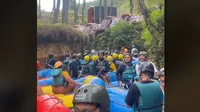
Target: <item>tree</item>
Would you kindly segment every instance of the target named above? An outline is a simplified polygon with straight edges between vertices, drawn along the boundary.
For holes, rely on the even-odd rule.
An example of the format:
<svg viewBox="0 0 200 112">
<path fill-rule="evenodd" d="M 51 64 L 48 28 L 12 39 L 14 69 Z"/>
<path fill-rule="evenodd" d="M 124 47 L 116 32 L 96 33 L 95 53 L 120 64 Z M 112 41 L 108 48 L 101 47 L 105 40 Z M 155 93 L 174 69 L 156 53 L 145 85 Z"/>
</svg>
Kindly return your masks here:
<svg viewBox="0 0 200 112">
<path fill-rule="evenodd" d="M 58 19 L 59 12 L 60 8 L 60 0 L 57 0 L 57 6 L 53 14 L 53 18 L 52 23 L 53 24 L 57 23 Z"/>
<path fill-rule="evenodd" d="M 108 14 L 106 13 L 108 12 L 107 9 L 107 0 L 104 0 L 104 18 L 107 17 Z"/>
<path fill-rule="evenodd" d="M 38 13 L 39 11 L 39 18 L 41 18 L 41 0 L 39 0 L 39 6 L 38 9 L 39 7 Z"/>
<path fill-rule="evenodd" d="M 101 11 L 102 7 L 101 9 L 102 0 L 100 0 L 99 3 L 99 23 L 101 23 L 102 13 L 102 9 Z"/>
<path fill-rule="evenodd" d="M 62 13 L 62 23 L 68 23 L 68 14 L 69 4 L 69 0 L 63 0 L 63 4 Z"/>
<path fill-rule="evenodd" d="M 78 16 L 78 11 L 80 4 L 80 0 L 79 1 L 78 5 L 76 7 L 76 0 L 74 0 L 74 24 L 77 24 Z"/>
<path fill-rule="evenodd" d="M 83 0 L 83 1 L 82 14 L 82 24 L 86 23 L 85 22 L 85 17 L 84 13 L 85 9 L 85 0 Z"/>
<path fill-rule="evenodd" d="M 51 22 L 51 18 L 56 8 L 56 2 L 57 1 L 53 0 L 53 7 L 50 15 L 50 19 L 49 19 Z"/>
<path fill-rule="evenodd" d="M 109 15 L 112 16 L 112 12 L 113 4 L 113 0 L 111 0 L 110 4 L 111 4 L 110 8 L 110 12 Z"/>
<path fill-rule="evenodd" d="M 130 13 L 132 16 L 133 12 L 133 0 L 130 0 Z"/>
</svg>

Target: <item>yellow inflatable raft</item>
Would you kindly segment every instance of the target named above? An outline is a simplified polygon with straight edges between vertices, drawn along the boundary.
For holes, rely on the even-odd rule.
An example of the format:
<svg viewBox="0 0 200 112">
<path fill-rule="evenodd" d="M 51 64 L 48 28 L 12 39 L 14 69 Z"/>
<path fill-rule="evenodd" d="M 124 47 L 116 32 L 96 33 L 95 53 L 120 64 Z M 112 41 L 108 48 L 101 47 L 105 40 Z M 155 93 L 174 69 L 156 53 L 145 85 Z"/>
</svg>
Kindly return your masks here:
<svg viewBox="0 0 200 112">
<path fill-rule="evenodd" d="M 72 102 L 74 94 L 54 94 L 52 91 L 52 86 L 43 86 L 41 87 L 44 93 L 48 95 L 54 95 L 63 101 L 63 104 L 69 108 L 72 108 L 73 107 L 73 103 Z M 88 84 L 92 79 L 96 77 L 97 76 L 87 76 L 84 81 L 84 84 Z"/>
</svg>

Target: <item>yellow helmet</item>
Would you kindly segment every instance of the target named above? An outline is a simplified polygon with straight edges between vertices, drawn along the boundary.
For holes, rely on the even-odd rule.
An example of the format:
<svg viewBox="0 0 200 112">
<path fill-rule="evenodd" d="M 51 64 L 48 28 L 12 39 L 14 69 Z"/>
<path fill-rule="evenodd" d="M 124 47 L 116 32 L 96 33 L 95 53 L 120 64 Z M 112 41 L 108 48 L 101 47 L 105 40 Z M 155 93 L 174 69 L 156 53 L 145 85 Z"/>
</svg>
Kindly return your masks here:
<svg viewBox="0 0 200 112">
<path fill-rule="evenodd" d="M 55 70 L 56 69 L 60 67 L 61 66 L 63 66 L 63 63 L 61 61 L 57 61 L 54 65 Z"/>
<path fill-rule="evenodd" d="M 112 54 L 113 59 L 117 59 L 117 54 L 115 53 Z"/>
<path fill-rule="evenodd" d="M 107 56 L 107 60 L 108 62 L 112 62 L 113 59 L 112 56 Z"/>
<path fill-rule="evenodd" d="M 122 60 L 123 59 L 123 55 L 121 54 L 119 54 L 118 57 L 119 60 Z"/>
<path fill-rule="evenodd" d="M 90 56 L 86 55 L 85 57 L 84 55 L 84 59 L 86 62 L 90 61 Z"/>
<path fill-rule="evenodd" d="M 128 51 L 125 47 L 124 51 L 127 52 Z"/>
<path fill-rule="evenodd" d="M 92 57 L 92 61 L 96 61 L 98 58 L 98 56 L 97 55 L 93 55 Z"/>
</svg>

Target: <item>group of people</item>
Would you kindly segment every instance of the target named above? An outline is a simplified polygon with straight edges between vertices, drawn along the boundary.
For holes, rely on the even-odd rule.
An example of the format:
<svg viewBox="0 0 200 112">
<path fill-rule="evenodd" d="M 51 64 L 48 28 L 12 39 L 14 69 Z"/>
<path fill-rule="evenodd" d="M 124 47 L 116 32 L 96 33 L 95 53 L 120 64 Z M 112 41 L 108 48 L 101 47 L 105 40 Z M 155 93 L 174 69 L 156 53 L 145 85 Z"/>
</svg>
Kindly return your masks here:
<svg viewBox="0 0 200 112">
<path fill-rule="evenodd" d="M 140 112 L 162 112 L 162 96 L 164 93 L 164 67 L 159 72 L 154 64 L 148 59 L 148 53 L 144 51 L 138 52 L 134 45 L 132 47 L 131 53 L 128 53 L 128 50 L 126 48 L 122 48 L 120 52 L 113 50 L 113 52 L 109 52 L 102 50 L 99 51 L 93 50 L 91 52 L 85 51 L 83 54 L 79 53 L 75 53 L 73 54 L 67 53 L 64 60 L 60 61 L 56 61 L 53 53 L 50 53 L 48 58 L 46 62 L 46 68 L 55 69 L 52 75 L 53 77 L 53 81 L 52 90 L 54 94 L 65 94 L 70 92 L 74 92 L 75 94 L 74 100 L 73 100 L 75 112 L 86 112 L 81 110 L 90 110 L 88 112 L 109 112 L 110 102 L 108 94 L 105 88 L 101 87 L 97 85 L 84 85 L 74 81 L 74 79 L 91 75 L 97 76 L 103 80 L 104 80 L 105 84 L 109 86 L 110 80 L 108 74 L 111 71 L 116 73 L 116 77 L 118 81 L 120 86 L 125 88 L 129 90 L 125 100 L 127 107 L 134 107 L 134 109 Z M 84 100 L 77 97 L 84 94 L 87 96 Z M 39 95 L 43 94 L 41 89 L 38 85 L 38 93 Z M 101 94 L 103 99 L 99 99 L 99 94 Z M 39 69 L 39 62 L 37 62 L 38 71 Z M 82 86 L 78 89 L 78 85 Z M 86 89 L 89 92 L 85 92 Z"/>
</svg>

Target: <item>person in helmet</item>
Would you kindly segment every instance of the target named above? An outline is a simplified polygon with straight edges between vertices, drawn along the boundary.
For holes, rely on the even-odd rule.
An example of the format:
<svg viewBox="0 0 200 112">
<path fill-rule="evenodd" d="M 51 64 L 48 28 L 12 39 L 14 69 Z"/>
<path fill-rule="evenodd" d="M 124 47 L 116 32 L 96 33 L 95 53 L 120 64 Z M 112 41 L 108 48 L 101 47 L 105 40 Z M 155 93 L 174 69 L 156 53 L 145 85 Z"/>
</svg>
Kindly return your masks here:
<svg viewBox="0 0 200 112">
<path fill-rule="evenodd" d="M 137 47 L 136 49 L 135 45 L 132 45 L 131 55 L 134 55 L 135 52 L 138 52 Z"/>
<path fill-rule="evenodd" d="M 51 68 L 49 69 L 53 69 L 54 64 L 56 63 L 56 59 L 54 58 L 54 54 L 53 53 L 49 53 L 48 59 L 46 61 L 45 66 L 47 69 Z"/>
<path fill-rule="evenodd" d="M 139 70 L 140 68 L 140 76 L 141 80 L 138 82 L 134 82 L 131 86 L 125 99 L 125 101 L 127 105 L 127 107 L 131 107 L 133 108 L 133 112 L 162 112 L 163 98 L 162 99 L 163 95 L 160 85 L 161 84 L 157 81 L 152 79 L 154 75 L 154 66 L 149 62 L 142 62 L 140 65 Z"/>
<path fill-rule="evenodd" d="M 71 56 L 73 57 L 69 60 L 69 71 L 67 72 L 69 72 L 71 77 L 75 79 L 79 78 L 78 77 L 78 73 L 80 64 L 77 60 L 77 55 L 75 53 Z"/>
<path fill-rule="evenodd" d="M 39 71 L 41 66 L 40 62 L 38 60 L 37 62 L 37 71 Z"/>
<path fill-rule="evenodd" d="M 138 52 L 134 52 L 132 55 L 133 62 L 132 60 L 132 62 L 135 66 L 139 63 Z"/>
<path fill-rule="evenodd" d="M 126 54 L 125 54 L 124 58 L 124 62 L 120 64 L 119 68 L 118 68 L 116 73 L 117 79 L 119 83 L 120 86 L 122 86 L 122 84 L 125 84 L 125 88 L 128 89 L 131 85 L 133 83 L 134 79 L 136 76 L 136 72 L 135 65 L 132 64 L 132 58 L 130 54 L 128 53 Z"/>
<path fill-rule="evenodd" d="M 90 75 L 92 75 L 94 70 L 91 69 L 94 69 L 91 65 L 90 61 L 91 63 L 90 56 L 86 55 L 84 58 L 84 61 L 81 62 L 81 71 L 79 77 L 81 76 L 84 77 Z"/>
<path fill-rule="evenodd" d="M 97 76 L 98 76 L 104 80 L 106 84 L 109 84 L 108 79 L 109 81 L 108 72 L 110 69 L 108 62 L 107 62 L 105 58 L 104 60 L 104 53 L 105 52 L 101 51 L 98 53 L 98 57 L 99 57 L 97 61 L 94 63 L 95 67 L 95 69 Z"/>
<path fill-rule="evenodd" d="M 115 65 L 116 66 L 118 56 L 117 53 L 112 53 L 113 62 Z"/>
<path fill-rule="evenodd" d="M 69 71 L 69 63 L 72 57 L 70 53 L 67 53 L 65 56 L 65 60 L 63 62 L 64 66 L 67 71 Z"/>
<path fill-rule="evenodd" d="M 165 78 L 164 68 L 162 68 L 159 73 L 158 78 L 159 76 L 159 80 L 163 91 L 164 92 Z"/>
<path fill-rule="evenodd" d="M 117 58 L 114 63 L 115 63 L 116 69 L 118 69 L 120 64 L 123 63 L 123 56 L 124 58 L 123 54 L 119 54 L 117 57 Z"/>
<path fill-rule="evenodd" d="M 117 54 L 119 53 L 117 49 L 114 49 L 113 52 Z"/>
<path fill-rule="evenodd" d="M 113 57 L 111 56 L 107 56 L 107 60 L 109 64 L 110 68 L 110 69 L 112 72 L 116 72 L 116 68 L 114 63 L 113 62 Z"/>
<path fill-rule="evenodd" d="M 148 55 L 147 52 L 143 51 L 142 50 L 139 54 L 139 59 L 137 64 L 136 65 L 136 72 L 139 76 L 139 67 L 142 62 L 150 62 L 148 59 Z M 155 65 L 151 62 L 153 66 L 154 66 L 154 71 L 157 76 L 158 71 Z"/>
<path fill-rule="evenodd" d="M 109 95 L 104 87 L 98 85 L 92 84 L 87 84 L 82 86 L 76 91 L 76 93 L 74 95 L 73 102 L 74 106 L 72 112 L 110 112 L 110 100 Z"/>
<path fill-rule="evenodd" d="M 38 60 L 37 62 L 37 71 L 39 71 L 41 66 L 40 62 Z M 37 74 L 37 79 L 39 79 L 40 78 Z"/>
<path fill-rule="evenodd" d="M 82 85 L 78 83 L 73 80 L 72 80 L 67 71 L 64 70 L 64 66 L 62 62 L 58 61 L 57 61 L 54 66 L 55 69 L 52 73 L 51 71 L 53 79 L 52 90 L 54 94 L 66 94 L 75 90 L 76 90 L 77 86 L 78 85 Z"/>
</svg>

